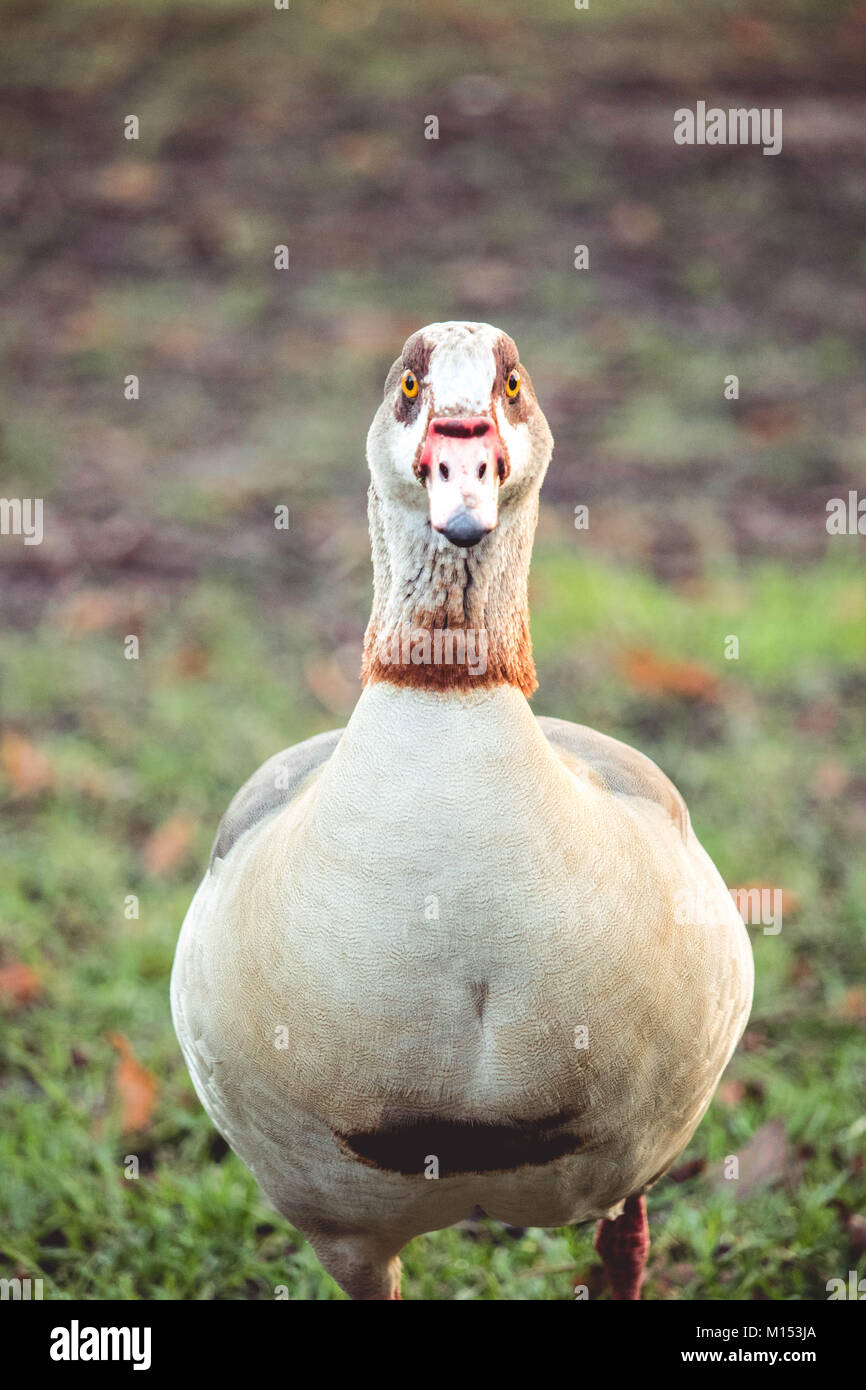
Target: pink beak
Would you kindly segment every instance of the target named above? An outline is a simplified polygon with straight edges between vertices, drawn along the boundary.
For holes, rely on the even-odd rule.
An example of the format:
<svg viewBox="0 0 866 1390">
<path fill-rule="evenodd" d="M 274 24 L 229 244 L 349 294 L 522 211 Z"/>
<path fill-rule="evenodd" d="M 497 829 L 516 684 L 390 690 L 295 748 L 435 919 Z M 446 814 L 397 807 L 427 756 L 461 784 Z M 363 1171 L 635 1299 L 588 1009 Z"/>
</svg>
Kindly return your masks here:
<svg viewBox="0 0 866 1390">
<path fill-rule="evenodd" d="M 431 525 L 452 543 L 463 548 L 472 547 L 496 527 L 498 516 L 498 493 L 505 466 L 503 448 L 495 422 L 488 416 L 469 417 L 438 417 L 431 420 L 419 465 L 422 475 L 427 481 Z"/>
</svg>

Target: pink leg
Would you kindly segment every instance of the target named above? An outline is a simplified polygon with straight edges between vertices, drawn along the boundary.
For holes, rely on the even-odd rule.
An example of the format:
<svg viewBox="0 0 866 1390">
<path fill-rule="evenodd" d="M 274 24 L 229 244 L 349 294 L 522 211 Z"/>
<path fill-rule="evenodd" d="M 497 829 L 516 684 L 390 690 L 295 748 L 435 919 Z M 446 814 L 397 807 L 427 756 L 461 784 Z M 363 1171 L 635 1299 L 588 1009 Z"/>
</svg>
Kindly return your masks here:
<svg viewBox="0 0 866 1390">
<path fill-rule="evenodd" d="M 616 1219 L 600 1221 L 596 1229 L 595 1248 L 601 1256 L 609 1280 L 613 1301 L 633 1301 L 639 1299 L 650 1245 L 645 1196 L 627 1198 L 622 1216 Z"/>
</svg>

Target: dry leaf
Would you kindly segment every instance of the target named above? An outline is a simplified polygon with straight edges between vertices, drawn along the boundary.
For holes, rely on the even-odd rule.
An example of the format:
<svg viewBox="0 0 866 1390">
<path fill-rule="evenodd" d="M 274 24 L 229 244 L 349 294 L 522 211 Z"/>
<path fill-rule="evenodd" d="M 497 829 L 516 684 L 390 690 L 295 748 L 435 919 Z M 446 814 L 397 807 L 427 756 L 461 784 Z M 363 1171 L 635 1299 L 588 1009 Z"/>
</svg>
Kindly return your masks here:
<svg viewBox="0 0 866 1390">
<path fill-rule="evenodd" d="M 777 885 L 772 885 L 758 881 L 752 881 L 733 887 L 729 886 L 729 892 L 745 895 L 753 892 L 761 894 L 761 905 L 766 904 L 769 909 L 775 912 L 777 900 L 774 895 L 777 891 L 781 893 L 780 905 L 783 918 L 794 915 L 800 910 L 800 900 L 798 894 L 792 890 L 787 890 Z M 752 921 L 751 925 L 757 926 L 758 922 Z M 749 902 L 745 897 L 743 903 Z M 750 906 L 747 910 L 752 911 Z"/>
<path fill-rule="evenodd" d="M 122 1104 L 122 1132 L 126 1133 L 145 1128 L 150 1121 L 158 1089 L 158 1079 L 141 1064 L 134 1054 L 127 1038 L 123 1034 L 113 1033 L 109 1035 L 110 1044 L 121 1054 L 115 1072 L 115 1080 Z"/>
<path fill-rule="evenodd" d="M 788 1150 L 783 1120 L 773 1119 L 761 1126 L 739 1155 L 739 1177 L 735 1182 L 721 1176 L 720 1182 L 730 1182 L 736 1196 L 745 1196 L 761 1186 L 779 1179 L 785 1172 L 788 1156 Z"/>
<path fill-rule="evenodd" d="M 776 32 L 766 20 L 744 15 L 734 15 L 729 18 L 725 26 L 733 45 L 742 53 L 750 57 L 756 56 L 763 57 L 774 53 L 778 48 Z"/>
<path fill-rule="evenodd" d="M 162 875 L 171 872 L 181 864 L 189 852 L 195 831 L 195 823 L 191 817 L 181 813 L 174 816 L 155 829 L 145 842 L 143 854 L 148 872 L 153 875 Z"/>
<path fill-rule="evenodd" d="M 158 165 L 135 159 L 121 159 L 101 168 L 91 181 L 91 189 L 103 203 L 133 210 L 149 208 L 161 197 L 164 185 L 163 173 Z"/>
<path fill-rule="evenodd" d="M 0 999 L 14 1008 L 33 1002 L 42 993 L 42 984 L 39 974 L 31 967 L 22 963 L 12 962 L 0 968 Z"/>
<path fill-rule="evenodd" d="M 848 1020 L 866 1023 L 866 988 L 860 985 L 848 987 L 845 991 L 840 1004 L 836 1011 L 840 1016 Z"/>
<path fill-rule="evenodd" d="M 800 434 L 803 421 L 803 413 L 796 407 L 783 404 L 757 406 L 747 411 L 739 417 L 739 423 L 757 446 L 772 446 L 788 442 Z"/>
<path fill-rule="evenodd" d="M 625 652 L 623 659 L 623 668 L 626 679 L 637 689 L 659 695 L 674 695 L 693 700 L 715 700 L 718 696 L 720 681 L 715 673 L 696 662 L 663 658 L 646 649 L 635 649 Z"/>
<path fill-rule="evenodd" d="M 197 680 L 203 678 L 208 672 L 210 659 L 210 655 L 206 648 L 199 646 L 188 644 L 181 647 L 174 655 L 172 665 L 175 674 L 181 679 Z"/>
<path fill-rule="evenodd" d="M 722 1082 L 718 1089 L 717 1095 L 722 1104 L 732 1108 L 738 1105 L 743 1099 L 746 1093 L 746 1086 L 740 1081 L 732 1079 Z"/>
<path fill-rule="evenodd" d="M 848 784 L 849 776 L 848 771 L 841 762 L 832 758 L 827 758 L 818 765 L 813 780 L 813 788 L 817 796 L 823 800 L 833 800 L 840 796 L 845 790 Z"/>
<path fill-rule="evenodd" d="M 88 588 L 71 595 L 59 609 L 57 619 L 65 631 L 73 634 L 104 630 L 129 618 L 131 605 L 128 597 L 104 589 Z"/>
<path fill-rule="evenodd" d="M 47 755 L 22 736 L 7 730 L 0 740 L 0 764 L 15 796 L 29 795 L 52 786 L 54 782 L 54 769 Z"/>
<path fill-rule="evenodd" d="M 696 1159 L 687 1162 L 670 1171 L 668 1175 L 670 1179 L 678 1184 L 687 1181 L 693 1177 L 703 1172 L 706 1166 L 705 1160 L 701 1159 Z"/>
</svg>

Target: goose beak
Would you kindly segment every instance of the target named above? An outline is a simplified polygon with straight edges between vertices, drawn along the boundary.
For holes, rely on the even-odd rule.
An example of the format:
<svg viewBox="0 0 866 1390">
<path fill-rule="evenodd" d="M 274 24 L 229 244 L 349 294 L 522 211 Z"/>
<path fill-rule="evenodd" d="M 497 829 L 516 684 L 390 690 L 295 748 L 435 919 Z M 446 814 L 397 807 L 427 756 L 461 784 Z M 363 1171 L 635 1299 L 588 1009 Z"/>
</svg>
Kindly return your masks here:
<svg viewBox="0 0 866 1390">
<path fill-rule="evenodd" d="M 431 526 L 455 545 L 465 548 L 472 547 L 495 528 L 498 518 L 498 498 L 500 479 L 505 468 L 503 446 L 495 423 L 490 417 L 439 417 L 431 420 L 418 468 L 428 490 Z"/>
</svg>

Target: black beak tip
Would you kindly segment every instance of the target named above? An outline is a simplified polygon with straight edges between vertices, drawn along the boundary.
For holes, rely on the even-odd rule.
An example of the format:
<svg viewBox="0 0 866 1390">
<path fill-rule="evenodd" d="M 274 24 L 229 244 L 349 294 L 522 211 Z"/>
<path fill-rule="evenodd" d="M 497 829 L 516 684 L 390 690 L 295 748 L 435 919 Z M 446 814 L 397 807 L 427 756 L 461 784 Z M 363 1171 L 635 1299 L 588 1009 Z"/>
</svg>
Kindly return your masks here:
<svg viewBox="0 0 866 1390">
<path fill-rule="evenodd" d="M 488 532 L 473 517 L 469 511 L 464 508 L 451 517 L 441 531 L 448 541 L 461 548 L 471 548 L 478 544 Z"/>
</svg>

